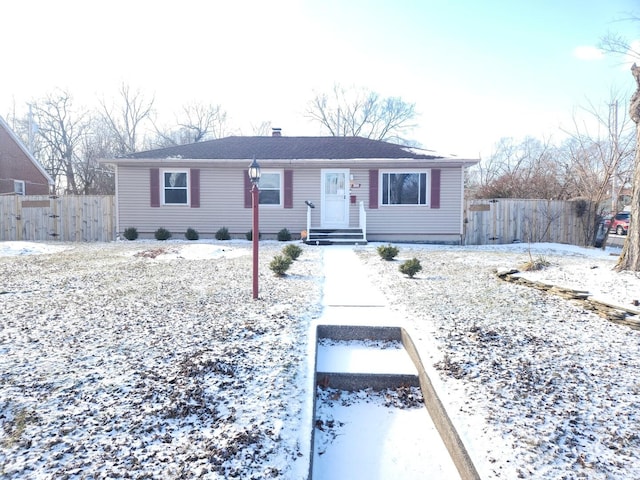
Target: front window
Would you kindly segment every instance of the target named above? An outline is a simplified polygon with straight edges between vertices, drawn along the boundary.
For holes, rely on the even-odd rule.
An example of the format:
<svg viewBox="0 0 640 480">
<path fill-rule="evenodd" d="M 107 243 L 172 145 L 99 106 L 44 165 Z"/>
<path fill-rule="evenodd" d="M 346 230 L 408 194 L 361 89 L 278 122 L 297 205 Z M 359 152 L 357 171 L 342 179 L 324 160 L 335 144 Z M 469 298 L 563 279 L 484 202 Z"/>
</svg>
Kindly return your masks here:
<svg viewBox="0 0 640 480">
<path fill-rule="evenodd" d="M 20 180 L 14 180 L 14 192 L 18 195 L 25 195 L 25 182 Z"/>
<path fill-rule="evenodd" d="M 382 205 L 427 205 L 427 172 L 382 172 Z"/>
<path fill-rule="evenodd" d="M 184 205 L 188 204 L 188 175 L 187 171 L 163 171 L 163 193 L 164 197 L 163 202 L 165 204 L 175 204 Z"/>
<path fill-rule="evenodd" d="M 259 189 L 259 203 L 262 205 L 280 205 L 282 196 L 281 194 L 282 188 L 281 182 L 282 178 L 281 172 L 263 171 L 261 174 L 258 185 Z"/>
</svg>

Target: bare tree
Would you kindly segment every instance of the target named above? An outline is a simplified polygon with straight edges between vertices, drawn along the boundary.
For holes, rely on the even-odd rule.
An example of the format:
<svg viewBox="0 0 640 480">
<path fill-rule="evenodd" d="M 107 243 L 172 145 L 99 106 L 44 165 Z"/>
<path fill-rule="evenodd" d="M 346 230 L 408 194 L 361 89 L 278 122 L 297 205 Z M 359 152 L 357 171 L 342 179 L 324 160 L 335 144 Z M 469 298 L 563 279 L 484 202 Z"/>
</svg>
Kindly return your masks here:
<svg viewBox="0 0 640 480">
<path fill-rule="evenodd" d="M 528 137 L 518 144 L 511 138 L 503 138 L 497 144 L 494 152 L 478 168 L 478 184 L 474 189 L 473 195 L 477 198 L 522 198 L 555 199 L 565 198 L 566 194 L 561 179 L 560 170 L 555 158 L 556 154 L 555 149 L 548 140 L 541 141 L 532 137 Z"/>
<path fill-rule="evenodd" d="M 590 115 L 579 122 L 575 116 L 573 130 L 564 132 L 570 137 L 559 146 L 553 146 L 547 141 L 540 141 L 534 138 L 526 138 L 522 143 L 516 143 L 510 138 L 501 139 L 492 155 L 481 162 L 476 170 L 476 183 L 469 192 L 477 198 L 525 198 L 582 200 L 586 209 L 583 215 L 585 238 L 595 235 L 598 222 L 604 213 L 617 209 L 620 192 L 628 183 L 631 176 L 631 160 L 633 156 L 634 138 L 630 130 L 630 122 L 615 108 L 622 99 L 612 93 L 612 99 L 606 105 L 606 112 L 590 103 L 584 110 Z"/>
<path fill-rule="evenodd" d="M 621 97 L 612 92 L 611 100 L 606 104 L 606 112 L 591 103 L 585 110 L 590 120 L 591 127 L 585 122 L 580 122 L 574 117 L 573 131 L 566 131 L 571 137 L 560 150 L 560 159 L 565 171 L 565 180 L 568 191 L 572 197 L 580 197 L 590 200 L 601 213 L 611 210 L 614 214 L 620 207 L 619 202 L 620 193 L 631 177 L 631 161 L 633 157 L 634 141 L 628 118 L 620 113 L 618 106 L 622 101 Z"/>
<path fill-rule="evenodd" d="M 314 121 L 319 123 L 333 136 L 356 136 L 405 144 L 415 144 L 404 136 L 416 126 L 414 122 L 417 116 L 414 103 L 407 103 L 399 97 L 390 97 L 382 98 L 378 93 L 362 88 L 344 88 L 337 83 L 330 94 L 324 93 L 316 95 L 307 107 L 306 116 Z"/>
<path fill-rule="evenodd" d="M 157 138 L 154 143 L 155 147 L 162 147 L 180 145 L 199 142 L 222 137 L 228 134 L 228 125 L 227 114 L 220 105 L 209 104 L 207 105 L 195 102 L 184 106 L 180 115 L 176 119 L 177 128 L 163 130 L 154 124 Z"/>
<path fill-rule="evenodd" d="M 18 119 L 19 133 L 26 145 L 29 128 L 37 127 L 33 131 L 31 143 L 34 155 L 55 180 L 57 193 L 80 194 L 113 194 L 115 190 L 113 171 L 99 164 L 97 160 L 115 156 L 120 144 L 103 117 L 84 108 L 74 109 L 72 95 L 64 91 L 57 91 L 35 102 L 31 106 L 33 113 L 33 121 L 28 117 Z"/>
<path fill-rule="evenodd" d="M 607 53 L 635 59 L 640 59 L 640 44 L 631 42 L 623 36 L 614 32 L 610 32 L 600 40 L 600 48 Z M 640 16 L 633 13 L 629 13 L 619 21 L 624 21 L 636 23 L 640 23 Z"/>
<path fill-rule="evenodd" d="M 630 117 L 636 125 L 636 147 L 634 159 L 634 174 L 632 184 L 631 213 L 631 218 L 626 240 L 623 247 L 616 269 L 621 270 L 640 271 L 640 147 L 640 68 L 634 63 L 631 70 L 637 85 L 636 90 L 631 99 L 630 104 Z"/>
<path fill-rule="evenodd" d="M 631 207 L 631 219 L 626 240 L 623 247 L 616 269 L 621 270 L 640 271 L 640 68 L 634 62 L 631 71 L 636 83 L 636 89 L 630 101 L 629 114 L 635 125 L 635 135 L 636 145 L 634 157 L 634 170 L 632 182 Z M 629 42 L 622 36 L 615 34 L 610 34 L 601 41 L 601 46 L 608 54 L 621 55 L 640 62 L 640 50 L 636 44 Z M 637 25 L 640 24 L 640 16 L 631 13 L 625 20 L 631 21 Z"/>
<path fill-rule="evenodd" d="M 72 107 L 72 97 L 67 91 L 58 91 L 33 104 L 33 111 L 38 127 L 38 135 L 42 142 L 42 148 L 38 151 L 39 160 L 55 180 L 57 190 L 73 194 L 82 193 L 77 180 L 76 169 L 79 157 L 78 155 L 81 144 L 88 132 L 89 125 L 86 113 L 76 113 Z"/>
<path fill-rule="evenodd" d="M 102 114 L 113 135 L 117 140 L 117 155 L 123 155 L 134 152 L 138 149 L 140 140 L 139 135 L 143 122 L 149 120 L 152 110 L 154 102 L 154 98 L 147 100 L 139 90 L 131 91 L 130 85 L 122 84 L 119 91 L 121 104 L 108 106 L 104 100 L 101 100 Z"/>
<path fill-rule="evenodd" d="M 220 138 L 226 135 L 227 129 L 227 113 L 221 109 L 221 106 L 212 104 L 204 105 L 195 102 L 184 107 L 183 111 L 186 121 L 179 123 L 180 127 L 188 131 L 192 132 L 193 143 L 214 138 Z"/>
<path fill-rule="evenodd" d="M 81 181 L 83 188 L 82 193 L 86 195 L 113 195 L 115 192 L 115 178 L 114 171 L 108 166 L 99 164 L 100 159 L 113 157 L 118 150 L 119 145 L 110 128 L 101 117 L 96 117 L 91 120 L 90 127 L 90 134 L 84 137 L 81 144 L 82 155 L 78 162 L 76 168 L 78 177 Z"/>
<path fill-rule="evenodd" d="M 263 121 L 256 125 L 251 123 L 251 134 L 254 136 L 266 136 L 271 135 L 272 131 L 272 123 L 269 121 Z"/>
</svg>

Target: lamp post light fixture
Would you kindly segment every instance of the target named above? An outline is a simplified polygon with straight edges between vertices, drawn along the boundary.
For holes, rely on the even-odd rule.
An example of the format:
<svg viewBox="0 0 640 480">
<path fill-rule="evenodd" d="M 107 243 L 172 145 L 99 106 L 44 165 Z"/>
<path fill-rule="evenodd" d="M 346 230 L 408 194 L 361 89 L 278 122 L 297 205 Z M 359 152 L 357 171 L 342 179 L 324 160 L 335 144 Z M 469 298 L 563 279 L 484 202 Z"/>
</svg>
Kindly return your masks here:
<svg viewBox="0 0 640 480">
<path fill-rule="evenodd" d="M 248 170 L 248 175 L 252 185 L 251 193 L 252 203 L 252 236 L 253 258 L 253 299 L 258 299 L 258 277 L 259 227 L 259 190 L 258 185 L 261 174 L 260 167 L 254 156 L 251 164 Z"/>
</svg>

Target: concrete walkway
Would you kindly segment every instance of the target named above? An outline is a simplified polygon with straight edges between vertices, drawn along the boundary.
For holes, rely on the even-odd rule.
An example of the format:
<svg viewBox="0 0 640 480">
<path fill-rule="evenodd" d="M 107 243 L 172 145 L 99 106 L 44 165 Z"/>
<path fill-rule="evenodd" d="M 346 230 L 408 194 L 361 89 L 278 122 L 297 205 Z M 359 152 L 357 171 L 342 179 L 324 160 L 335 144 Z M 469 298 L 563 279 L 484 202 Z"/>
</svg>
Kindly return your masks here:
<svg viewBox="0 0 640 480">
<path fill-rule="evenodd" d="M 352 246 L 343 246 L 336 245 L 323 247 L 323 262 L 325 279 L 324 283 L 323 298 L 324 311 L 319 323 L 330 324 L 386 326 L 400 326 L 401 321 L 389 308 L 384 296 L 362 264 Z"/>
<path fill-rule="evenodd" d="M 345 437 L 354 437 L 351 442 L 336 444 L 336 453 L 319 456 L 317 452 L 313 452 L 313 479 L 320 480 L 343 471 L 341 466 L 333 464 L 340 461 L 340 453 L 348 452 L 345 462 L 371 466 L 365 478 L 416 478 L 416 474 L 424 478 L 463 478 L 476 479 L 475 475 L 458 474 L 444 446 L 452 442 L 444 442 L 425 410 L 424 426 L 418 426 L 424 422 L 415 422 L 409 427 L 396 427 L 401 429 L 401 437 L 419 432 L 424 437 L 416 438 L 417 450 L 404 455 L 386 441 L 392 440 L 389 428 L 376 432 L 369 432 L 369 440 L 372 436 L 380 440 L 372 443 L 379 445 L 375 452 L 363 451 L 362 444 L 370 441 L 357 440 L 358 435 L 345 431 Z M 321 251 L 325 277 L 323 296 L 324 311 L 314 327 L 318 325 L 345 325 L 387 327 L 402 327 L 404 322 L 388 305 L 382 292 L 375 284 L 375 277 L 371 277 L 352 246 L 327 246 Z M 423 463 L 425 450 L 443 452 L 429 459 L 427 464 Z M 437 414 L 439 421 L 448 416 L 440 407 Z M 391 473 L 382 471 L 389 468 L 389 462 L 396 465 Z M 426 398 L 435 396 L 435 392 L 427 392 Z M 457 461 L 461 455 L 455 455 Z M 315 331 L 312 335 L 315 342 Z M 421 375 L 426 376 L 423 370 Z"/>
<path fill-rule="evenodd" d="M 323 248 L 323 264 L 325 277 L 323 301 L 325 306 L 351 307 L 356 306 L 385 306 L 386 303 L 379 289 L 373 285 L 357 255 L 351 246 L 328 246 Z"/>
</svg>

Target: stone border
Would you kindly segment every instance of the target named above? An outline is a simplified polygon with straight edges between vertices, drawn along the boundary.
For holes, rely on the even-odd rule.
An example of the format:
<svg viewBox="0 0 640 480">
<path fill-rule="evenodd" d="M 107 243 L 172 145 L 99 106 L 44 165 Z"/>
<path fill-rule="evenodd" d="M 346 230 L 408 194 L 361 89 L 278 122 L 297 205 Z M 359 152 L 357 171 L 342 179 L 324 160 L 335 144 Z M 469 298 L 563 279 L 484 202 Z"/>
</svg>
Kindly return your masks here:
<svg viewBox="0 0 640 480">
<path fill-rule="evenodd" d="M 625 325 L 636 330 L 640 330 L 640 309 L 619 305 L 599 299 L 591 295 L 588 291 L 569 288 L 527 279 L 518 275 L 520 271 L 516 269 L 495 271 L 498 278 L 505 281 L 530 287 L 556 295 L 560 296 L 566 299 L 578 301 L 587 310 L 595 312 L 600 316 L 614 323 Z"/>
<path fill-rule="evenodd" d="M 452 459 L 460 475 L 461 480 L 480 480 L 480 477 L 465 447 L 435 389 L 425 369 L 416 347 L 411 338 L 403 327 L 384 327 L 337 325 L 318 325 L 316 329 L 316 344 L 314 364 L 314 388 L 322 382 L 324 377 L 319 380 L 317 376 L 330 375 L 329 384 L 336 374 L 328 374 L 315 371 L 317 367 L 317 343 L 319 339 L 326 338 L 337 340 L 364 340 L 401 341 L 418 372 L 418 383 L 421 389 L 425 406 Z M 314 389 L 313 406 L 310 462 L 309 479 L 312 478 L 313 466 L 315 427 L 316 395 Z M 366 374 L 337 374 L 341 377 L 345 376 L 362 377 L 359 381 L 381 376 Z M 346 380 L 347 384 L 353 384 L 356 380 Z M 383 375 L 387 377 L 398 377 L 402 375 Z"/>
</svg>

